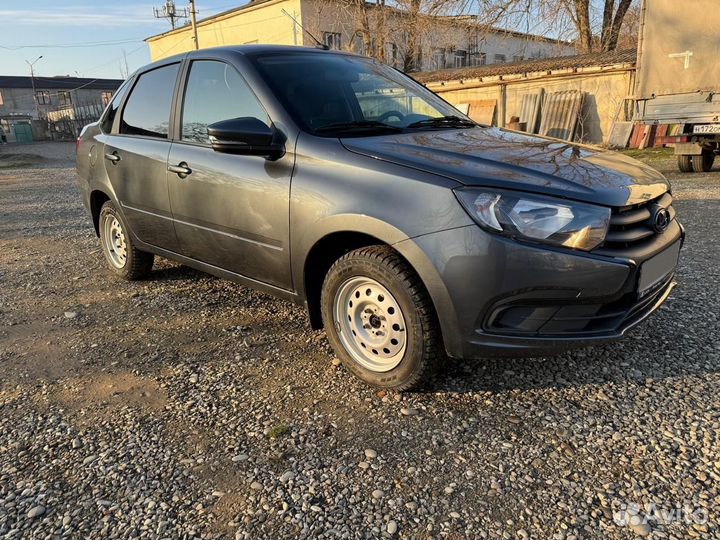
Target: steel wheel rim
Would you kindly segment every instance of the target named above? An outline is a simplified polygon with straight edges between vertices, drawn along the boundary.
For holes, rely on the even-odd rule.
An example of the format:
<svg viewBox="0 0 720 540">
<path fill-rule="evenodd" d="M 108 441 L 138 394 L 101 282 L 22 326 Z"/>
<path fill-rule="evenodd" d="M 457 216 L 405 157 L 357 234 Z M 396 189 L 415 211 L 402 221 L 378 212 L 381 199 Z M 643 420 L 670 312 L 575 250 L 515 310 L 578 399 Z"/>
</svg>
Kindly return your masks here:
<svg viewBox="0 0 720 540">
<path fill-rule="evenodd" d="M 125 266 L 127 259 L 127 247 L 124 232 L 118 219 L 114 216 L 109 216 L 104 220 L 103 233 L 103 238 L 107 254 L 112 265 L 119 269 Z"/>
<path fill-rule="evenodd" d="M 365 368 L 374 372 L 386 372 L 395 368 L 403 359 L 407 344 L 407 334 L 405 320 L 401 307 L 393 295 L 380 283 L 370 278 L 362 276 L 355 276 L 345 281 L 339 288 L 334 299 L 334 321 L 342 345 L 352 358 Z"/>
</svg>

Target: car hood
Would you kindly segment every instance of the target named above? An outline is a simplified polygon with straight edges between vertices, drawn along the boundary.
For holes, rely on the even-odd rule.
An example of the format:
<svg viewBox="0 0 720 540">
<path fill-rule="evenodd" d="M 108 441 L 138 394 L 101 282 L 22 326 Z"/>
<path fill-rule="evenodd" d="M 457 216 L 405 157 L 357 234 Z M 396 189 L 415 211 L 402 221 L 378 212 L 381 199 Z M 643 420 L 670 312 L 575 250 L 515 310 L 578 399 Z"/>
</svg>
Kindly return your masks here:
<svg viewBox="0 0 720 540">
<path fill-rule="evenodd" d="M 347 150 L 374 158 L 448 177 L 462 184 L 514 189 L 554 195 L 611 206 L 627 206 L 655 198 L 669 190 L 669 184 L 662 174 L 650 167 L 617 153 L 536 136 L 530 136 L 502 129 L 480 127 L 469 129 L 436 130 L 384 136 L 341 139 Z"/>
</svg>

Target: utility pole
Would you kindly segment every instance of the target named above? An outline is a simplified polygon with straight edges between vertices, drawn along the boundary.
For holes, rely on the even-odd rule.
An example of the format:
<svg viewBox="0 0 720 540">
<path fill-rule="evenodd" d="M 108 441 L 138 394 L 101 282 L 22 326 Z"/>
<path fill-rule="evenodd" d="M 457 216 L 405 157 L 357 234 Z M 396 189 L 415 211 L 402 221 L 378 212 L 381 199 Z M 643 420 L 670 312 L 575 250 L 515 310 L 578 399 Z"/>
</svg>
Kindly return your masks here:
<svg viewBox="0 0 720 540">
<path fill-rule="evenodd" d="M 33 97 L 35 108 L 36 115 L 39 120 L 40 116 L 39 111 L 39 106 L 36 91 L 35 81 L 34 74 L 34 64 L 44 57 L 42 55 L 32 62 L 26 61 L 26 63 L 30 66 L 31 80 L 31 84 L 33 93 Z"/>
<path fill-rule="evenodd" d="M 195 0 L 189 0 L 191 21 L 193 33 L 193 37 L 195 49 L 198 50 L 199 48 L 197 26 L 196 21 L 196 17 Z"/>
</svg>

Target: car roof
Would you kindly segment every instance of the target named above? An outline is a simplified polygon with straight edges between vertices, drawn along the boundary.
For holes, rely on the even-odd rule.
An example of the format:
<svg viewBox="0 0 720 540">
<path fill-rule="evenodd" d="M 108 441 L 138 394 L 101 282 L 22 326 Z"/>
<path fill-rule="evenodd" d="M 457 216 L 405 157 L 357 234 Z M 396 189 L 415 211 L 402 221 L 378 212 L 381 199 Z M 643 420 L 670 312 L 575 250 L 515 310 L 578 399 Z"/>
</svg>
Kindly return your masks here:
<svg viewBox="0 0 720 540">
<path fill-rule="evenodd" d="M 206 56 L 215 53 L 232 53 L 247 56 L 257 56 L 267 54 L 302 54 L 313 53 L 329 55 L 360 56 L 355 53 L 317 47 L 281 45 L 259 44 L 250 44 L 246 45 L 237 45 L 206 48 L 183 53 L 161 59 L 142 67 L 139 71 L 145 71 L 149 68 L 162 65 L 187 58 L 193 58 Z"/>
</svg>

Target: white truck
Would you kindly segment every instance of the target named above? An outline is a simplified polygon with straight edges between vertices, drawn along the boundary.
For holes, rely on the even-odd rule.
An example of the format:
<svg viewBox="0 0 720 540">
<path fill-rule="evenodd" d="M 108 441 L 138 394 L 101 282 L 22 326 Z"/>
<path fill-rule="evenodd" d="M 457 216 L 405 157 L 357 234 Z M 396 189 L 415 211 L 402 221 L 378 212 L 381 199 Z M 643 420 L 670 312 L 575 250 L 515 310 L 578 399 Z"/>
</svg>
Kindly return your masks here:
<svg viewBox="0 0 720 540">
<path fill-rule="evenodd" d="M 680 171 L 686 172 L 706 172 L 711 169 L 716 155 L 720 152 L 720 0 L 644 0 L 642 7 L 635 91 L 635 121 L 645 124 L 669 125 L 668 134 L 657 138 L 657 142 L 674 145 Z"/>
</svg>

